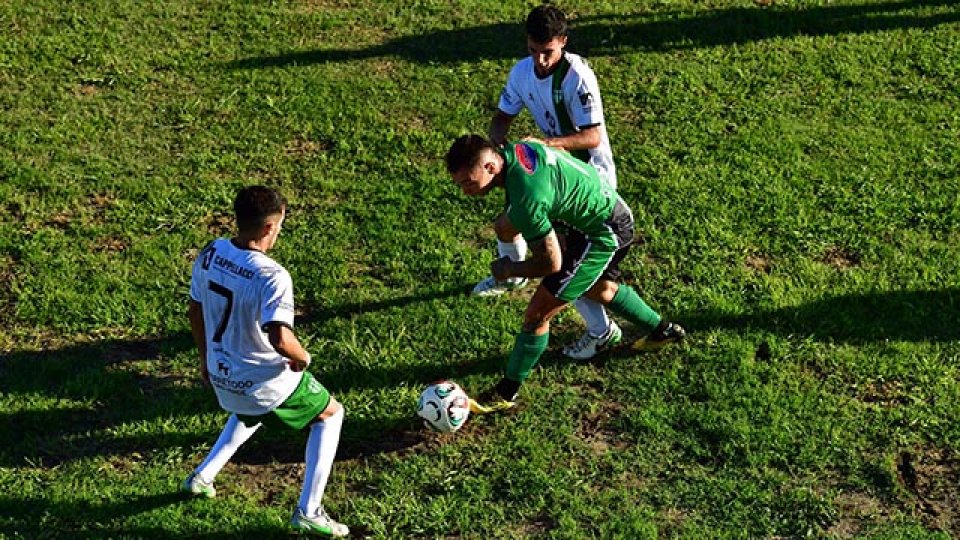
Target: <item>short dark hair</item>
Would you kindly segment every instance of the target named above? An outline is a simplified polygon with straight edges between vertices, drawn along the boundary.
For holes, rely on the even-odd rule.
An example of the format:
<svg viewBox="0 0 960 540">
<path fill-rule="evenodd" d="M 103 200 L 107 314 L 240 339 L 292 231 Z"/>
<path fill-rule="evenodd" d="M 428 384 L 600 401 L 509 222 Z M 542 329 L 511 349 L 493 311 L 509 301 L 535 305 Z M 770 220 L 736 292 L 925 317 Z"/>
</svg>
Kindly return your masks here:
<svg viewBox="0 0 960 540">
<path fill-rule="evenodd" d="M 234 209 L 238 230 L 242 232 L 256 231 L 262 227 L 270 216 L 282 213 L 287 205 L 286 199 L 277 191 L 265 186 L 251 186 L 240 189 L 234 200 Z"/>
<path fill-rule="evenodd" d="M 451 146 L 448 151 L 445 159 L 448 172 L 454 173 L 465 168 L 474 166 L 477 162 L 483 150 L 488 149 L 495 150 L 493 144 L 485 138 L 479 135 L 473 134 L 462 136 L 456 139 Z"/>
<path fill-rule="evenodd" d="M 534 8 L 528 15 L 526 22 L 526 31 L 529 38 L 536 43 L 546 43 L 557 37 L 566 37 L 569 29 L 567 19 L 564 13 L 559 9 L 551 5 L 546 4 Z"/>
</svg>

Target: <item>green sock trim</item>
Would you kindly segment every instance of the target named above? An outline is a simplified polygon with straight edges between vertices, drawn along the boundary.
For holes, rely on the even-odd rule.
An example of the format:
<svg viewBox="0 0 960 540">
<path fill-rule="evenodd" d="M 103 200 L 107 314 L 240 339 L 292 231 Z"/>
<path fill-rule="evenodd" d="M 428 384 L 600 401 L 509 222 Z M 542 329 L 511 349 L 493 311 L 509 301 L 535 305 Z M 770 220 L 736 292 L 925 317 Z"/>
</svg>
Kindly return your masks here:
<svg viewBox="0 0 960 540">
<path fill-rule="evenodd" d="M 659 314 L 643 301 L 637 293 L 630 287 L 624 284 L 620 284 L 612 302 L 608 306 L 616 313 L 624 317 L 648 333 L 654 330 L 660 323 L 662 319 Z"/>
<path fill-rule="evenodd" d="M 514 347 L 509 356 L 505 369 L 505 378 L 521 383 L 525 381 L 547 347 L 549 340 L 549 333 L 538 336 L 528 332 L 521 332 L 516 338 Z"/>
</svg>

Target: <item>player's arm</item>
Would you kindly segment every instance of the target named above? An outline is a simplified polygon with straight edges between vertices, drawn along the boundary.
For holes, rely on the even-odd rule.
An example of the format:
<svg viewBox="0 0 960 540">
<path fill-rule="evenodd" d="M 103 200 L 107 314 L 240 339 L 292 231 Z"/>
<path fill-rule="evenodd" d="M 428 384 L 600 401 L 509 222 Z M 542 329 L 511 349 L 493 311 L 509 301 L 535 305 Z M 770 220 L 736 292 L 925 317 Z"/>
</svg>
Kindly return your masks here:
<svg viewBox="0 0 960 540">
<path fill-rule="evenodd" d="M 555 137 L 550 137 L 544 140 L 544 143 L 549 146 L 565 150 L 569 152 L 577 150 L 589 150 L 598 147 L 601 143 L 601 132 L 599 124 L 594 126 L 584 127 L 580 131 L 565 136 Z"/>
<path fill-rule="evenodd" d="M 291 369 L 297 372 L 304 371 L 311 361 L 311 357 L 303 347 L 291 328 L 285 324 L 278 322 L 271 322 L 265 325 L 269 341 L 276 351 L 283 356 L 287 358 Z"/>
<path fill-rule="evenodd" d="M 499 147 L 507 143 L 506 137 L 514 118 L 501 110 L 498 109 L 492 118 L 488 130 L 488 136 L 493 143 Z"/>
<path fill-rule="evenodd" d="M 555 231 L 551 229 L 545 237 L 537 241 L 528 243 L 528 247 L 530 251 L 527 259 L 523 261 L 512 261 L 506 257 L 495 260 L 491 265 L 491 271 L 496 280 L 503 280 L 512 277 L 518 277 L 533 278 L 546 276 L 559 271 L 562 263 L 562 254 L 559 242 Z"/>
<path fill-rule="evenodd" d="M 190 298 L 188 306 L 187 313 L 191 329 L 191 333 L 199 354 L 199 363 L 201 378 L 205 384 L 209 384 L 209 374 L 206 360 L 207 352 L 205 326 L 202 309 L 202 304 Z"/>
</svg>

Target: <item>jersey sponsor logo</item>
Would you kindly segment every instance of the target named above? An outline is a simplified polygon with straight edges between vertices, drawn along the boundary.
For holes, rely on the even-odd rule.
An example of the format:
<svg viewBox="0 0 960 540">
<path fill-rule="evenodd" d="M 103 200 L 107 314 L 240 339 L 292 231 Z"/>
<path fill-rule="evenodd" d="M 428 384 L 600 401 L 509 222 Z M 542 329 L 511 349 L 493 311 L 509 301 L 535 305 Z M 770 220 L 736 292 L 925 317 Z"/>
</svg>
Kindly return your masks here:
<svg viewBox="0 0 960 540">
<path fill-rule="evenodd" d="M 515 152 L 518 162 L 527 174 L 532 174 L 536 171 L 538 163 L 537 154 L 533 148 L 526 144 L 519 144 L 515 146 Z"/>
<path fill-rule="evenodd" d="M 270 310 L 271 309 L 286 311 L 294 312 L 294 306 L 292 302 L 286 301 L 281 297 L 278 297 L 270 302 L 267 306 Z"/>
<path fill-rule="evenodd" d="M 591 92 L 586 92 L 579 94 L 579 100 L 581 104 L 582 108 L 585 112 L 593 110 L 594 100 Z"/>
<path fill-rule="evenodd" d="M 218 375 L 220 374 L 210 373 L 210 379 L 211 383 L 228 392 L 239 395 L 246 395 L 248 389 L 250 389 L 255 383 L 251 380 L 240 381 L 231 379 L 228 377 Z"/>
</svg>

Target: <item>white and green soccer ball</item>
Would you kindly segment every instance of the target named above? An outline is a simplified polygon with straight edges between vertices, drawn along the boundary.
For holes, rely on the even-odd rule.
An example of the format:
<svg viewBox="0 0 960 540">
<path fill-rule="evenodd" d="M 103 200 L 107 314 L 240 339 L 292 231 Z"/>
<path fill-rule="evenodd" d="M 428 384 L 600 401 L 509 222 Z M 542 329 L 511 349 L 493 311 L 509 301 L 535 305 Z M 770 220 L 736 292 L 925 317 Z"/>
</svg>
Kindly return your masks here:
<svg viewBox="0 0 960 540">
<path fill-rule="evenodd" d="M 426 426 L 437 431 L 448 433 L 456 431 L 466 423 L 470 413 L 467 395 L 457 383 L 447 380 L 443 380 L 430 385 L 422 393 L 418 401 L 417 414 L 423 419 Z"/>
</svg>

